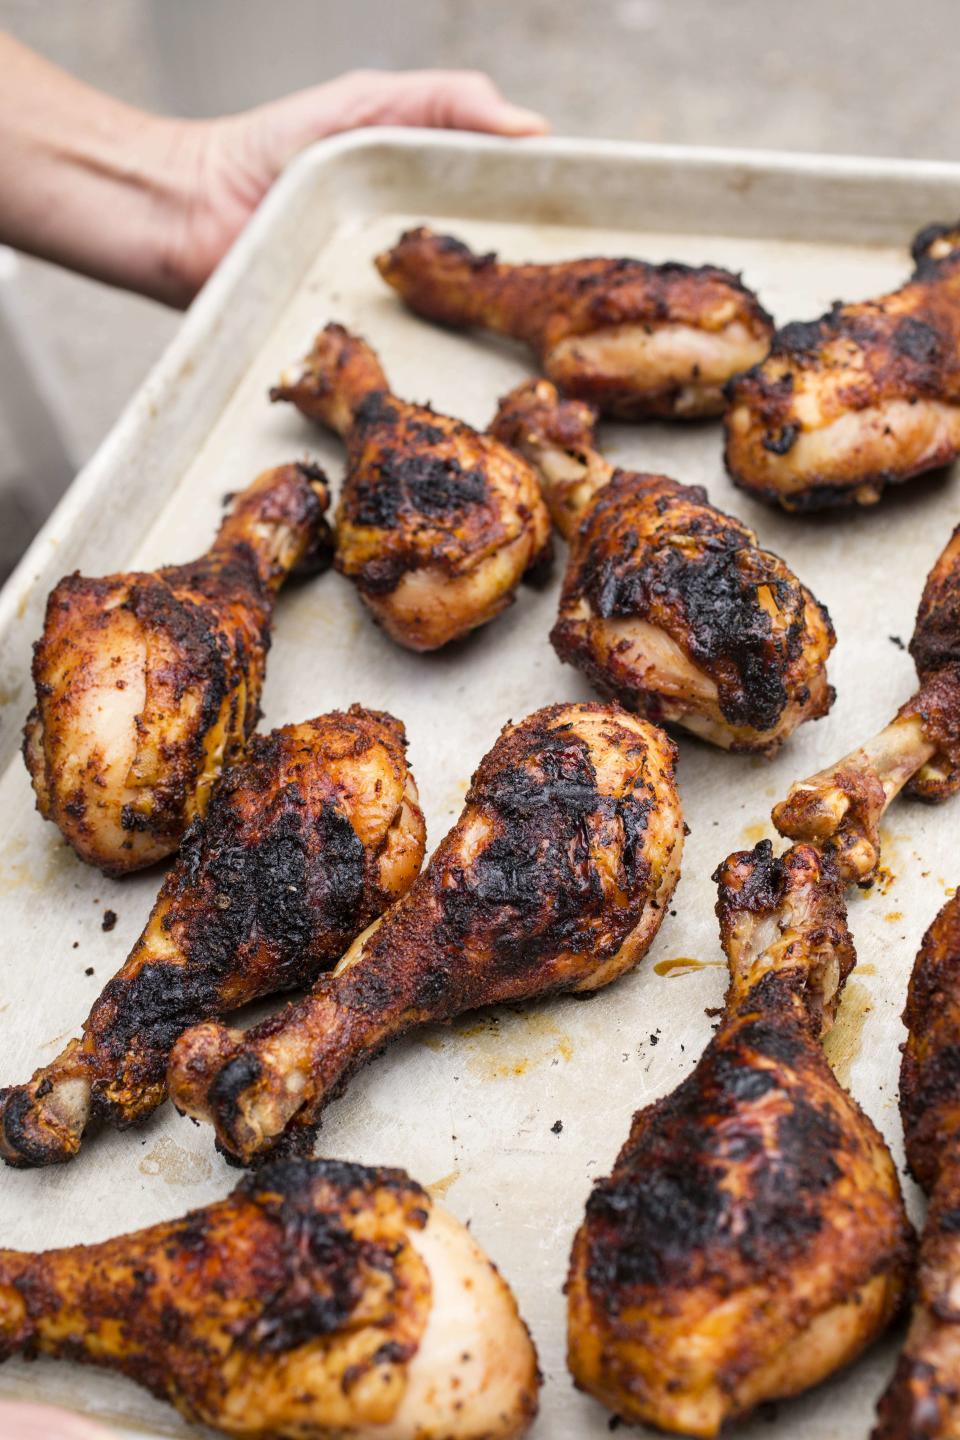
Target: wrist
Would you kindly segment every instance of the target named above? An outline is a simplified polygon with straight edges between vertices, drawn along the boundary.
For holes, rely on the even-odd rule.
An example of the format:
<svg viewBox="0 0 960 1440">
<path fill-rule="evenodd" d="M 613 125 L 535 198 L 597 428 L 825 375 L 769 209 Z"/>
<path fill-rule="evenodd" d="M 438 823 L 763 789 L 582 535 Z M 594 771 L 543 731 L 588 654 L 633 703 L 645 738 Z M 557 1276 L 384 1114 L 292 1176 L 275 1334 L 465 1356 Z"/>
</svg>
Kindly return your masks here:
<svg viewBox="0 0 960 1440">
<path fill-rule="evenodd" d="M 197 235 L 208 221 L 207 142 L 212 123 L 143 115 L 143 126 L 121 139 L 114 152 L 116 181 L 128 191 L 135 232 L 141 237 L 139 255 L 131 261 L 130 273 L 120 282 L 167 304 L 183 308 L 193 297 L 207 275 L 196 266 Z"/>
<path fill-rule="evenodd" d="M 189 298 L 172 261 L 171 235 L 177 233 L 189 201 L 189 169 L 196 146 L 190 141 L 191 125 L 154 116 L 92 89 L 7 37 L 0 35 L 0 63 L 6 82 L 0 93 L 0 129 L 6 141 L 0 152 L 0 241 L 110 283 L 125 286 L 173 303 Z"/>
</svg>

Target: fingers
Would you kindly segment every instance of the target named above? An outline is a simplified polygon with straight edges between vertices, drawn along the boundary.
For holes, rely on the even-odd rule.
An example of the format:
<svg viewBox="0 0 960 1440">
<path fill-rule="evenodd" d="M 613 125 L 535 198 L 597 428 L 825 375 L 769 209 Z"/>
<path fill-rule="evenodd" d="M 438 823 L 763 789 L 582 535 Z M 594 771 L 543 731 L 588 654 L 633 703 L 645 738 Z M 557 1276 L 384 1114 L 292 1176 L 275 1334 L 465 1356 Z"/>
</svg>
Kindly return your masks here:
<svg viewBox="0 0 960 1440">
<path fill-rule="evenodd" d="M 364 88 L 375 103 L 377 116 L 370 123 L 471 130 L 509 136 L 544 134 L 550 127 L 542 115 L 507 100 L 490 77 L 482 72 L 438 70 L 379 75 L 369 72 L 344 78 Z"/>
<path fill-rule="evenodd" d="M 294 94 L 232 119 L 232 133 L 242 146 L 245 172 L 256 174 L 264 191 L 296 153 L 320 138 L 351 129 L 379 125 L 459 129 L 516 137 L 546 133 L 550 126 L 543 116 L 507 101 L 487 74 L 470 71 L 429 70 L 404 72 L 354 71 L 324 84 Z"/>
<path fill-rule="evenodd" d="M 0 1434 L 7 1440 L 109 1440 L 108 1432 L 94 1423 L 58 1408 L 39 1405 L 1 1402 L 0 1407 Z"/>
</svg>

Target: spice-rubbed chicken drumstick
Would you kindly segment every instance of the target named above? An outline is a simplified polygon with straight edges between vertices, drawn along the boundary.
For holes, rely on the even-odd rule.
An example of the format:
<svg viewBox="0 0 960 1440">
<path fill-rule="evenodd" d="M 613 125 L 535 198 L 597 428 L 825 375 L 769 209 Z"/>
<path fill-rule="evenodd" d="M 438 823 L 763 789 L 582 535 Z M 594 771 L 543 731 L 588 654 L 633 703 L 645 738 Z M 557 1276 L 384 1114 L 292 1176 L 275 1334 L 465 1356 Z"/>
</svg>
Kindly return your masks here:
<svg viewBox="0 0 960 1440">
<path fill-rule="evenodd" d="M 885 486 L 950 462 L 960 453 L 960 226 L 934 225 L 921 232 L 913 242 L 914 275 L 900 290 L 872 301 L 837 305 L 818 321 L 792 323 L 776 332 L 769 357 L 730 384 L 726 429 L 726 463 L 735 482 L 756 495 L 793 511 L 849 503 L 870 504 L 878 500 Z"/>
<path fill-rule="evenodd" d="M 325 1103 L 351 1073 L 403 1032 L 432 1021 L 446 1021 L 477 1007 L 568 991 L 584 992 L 605 985 L 637 963 L 653 941 L 678 878 L 684 825 L 673 777 L 675 749 L 662 731 L 616 707 L 589 703 L 552 706 L 506 728 L 473 777 L 461 816 L 407 896 L 349 950 L 331 977 L 321 977 L 307 998 L 245 1033 L 212 1023 L 185 1033 L 173 1051 L 169 1076 L 171 1097 L 189 1115 L 214 1122 L 221 1147 L 246 1163 L 272 1148 L 285 1134 L 288 1147 L 309 1144 Z"/>
<path fill-rule="evenodd" d="M 509 1288 L 466 1230 L 402 1172 L 324 1160 L 271 1164 L 243 1180 L 227 1199 L 139 1232 L 94 1245 L 32 1253 L 0 1249 L 0 1360 L 20 1351 L 80 1360 L 123 1373 L 173 1405 L 189 1420 L 247 1440 L 519 1440 L 535 1417 L 539 1379 L 535 1352 Z"/>
<path fill-rule="evenodd" d="M 328 561 L 333 544 L 324 517 L 329 497 L 322 472 L 311 466 L 289 465 L 265 472 L 236 498 L 209 551 L 197 561 L 148 573 L 124 573 L 93 580 L 74 573 L 60 581 L 49 597 L 43 634 L 36 646 L 32 670 L 38 700 L 26 723 L 24 754 L 43 817 L 54 821 L 79 857 L 113 875 L 150 865 L 175 851 L 190 822 L 205 810 L 211 788 L 222 766 L 238 758 L 257 720 L 275 594 L 290 573 L 304 573 Z"/>
<path fill-rule="evenodd" d="M 866 884 L 872 879 L 880 860 L 879 824 L 888 806 L 906 785 L 909 793 L 925 801 L 939 803 L 953 795 L 960 786 L 960 530 L 958 526 L 930 573 L 920 603 L 910 648 L 921 685 L 884 730 L 831 767 L 793 785 L 787 797 L 773 809 L 773 822 L 782 835 L 832 849 L 844 879 Z"/>
<path fill-rule="evenodd" d="M 723 1020 L 696 1068 L 674 1093 L 639 1112 L 610 1177 L 596 1184 L 574 1244 L 568 1286 L 568 1358 L 576 1383 L 625 1419 L 706 1438 L 766 1400 L 796 1395 L 849 1362 L 883 1330 L 900 1304 L 909 1275 L 912 1241 L 893 1161 L 878 1131 L 836 1080 L 820 1046 L 855 958 L 846 922 L 842 882 L 831 862 L 810 846 L 796 846 L 775 860 L 769 842 L 730 856 L 718 873 L 721 935 L 731 972 Z"/>
<path fill-rule="evenodd" d="M 123 967 L 96 1001 L 80 1035 L 26 1084 L 0 1091 L 0 1155 L 12 1166 L 37 1166 L 68 1160 L 78 1152 L 87 1122 L 98 1117 L 123 1128 L 147 1117 L 165 1099 L 167 1059 L 175 1039 L 189 1026 L 271 993 L 305 985 L 337 960 L 351 940 L 409 888 L 422 864 L 425 835 L 415 784 L 406 763 L 404 727 L 389 715 L 353 708 L 252 738 L 244 757 L 220 776 L 205 817 L 191 827 L 141 936 Z"/>
<path fill-rule="evenodd" d="M 621 471 L 606 462 L 595 448 L 596 413 L 581 402 L 560 400 L 553 384 L 540 380 L 523 384 L 502 400 L 492 430 L 537 465 L 551 516 L 571 546 L 552 643 L 559 657 L 579 668 L 599 690 L 655 721 L 675 723 L 724 748 L 772 754 L 801 722 L 825 715 L 834 697 L 826 675 L 826 661 L 835 639 L 829 615 L 780 558 L 759 548 L 754 531 L 710 505 L 705 491 L 662 476 Z"/>
<path fill-rule="evenodd" d="M 533 472 L 526 462 L 489 436 L 479 434 L 468 425 L 392 396 L 376 355 L 366 342 L 332 323 L 317 336 L 309 356 L 271 392 L 271 399 L 292 401 L 304 414 L 342 436 L 347 447 L 347 468 L 337 513 L 336 568 L 354 582 L 364 602 L 395 641 L 417 651 L 433 650 L 490 621 L 511 602 L 522 575 L 548 555 L 550 524 Z"/>
<path fill-rule="evenodd" d="M 880 1402 L 873 1440 L 953 1440 L 960 1432 L 960 1311 L 956 1299 L 960 1288 L 960 996 L 960 895 L 946 903 L 923 938 L 911 978 L 904 1020 L 908 1030 L 900 1076 L 900 1103 L 909 1169 L 931 1199 L 921 1243 L 912 1321 L 894 1377 Z"/>
<path fill-rule="evenodd" d="M 452 327 L 482 327 L 525 341 L 536 353 L 541 369 L 564 393 L 595 403 L 604 413 L 628 419 L 662 417 L 682 419 L 718 415 L 724 409 L 723 388 L 729 378 L 760 360 L 767 352 L 774 325 L 753 294 L 733 273 L 710 266 L 692 267 L 678 263 L 652 264 L 633 259 L 594 258 L 548 264 L 505 264 L 494 254 L 478 255 L 456 239 L 421 227 L 403 234 L 397 245 L 377 258 L 379 272 L 416 314 Z"/>
</svg>

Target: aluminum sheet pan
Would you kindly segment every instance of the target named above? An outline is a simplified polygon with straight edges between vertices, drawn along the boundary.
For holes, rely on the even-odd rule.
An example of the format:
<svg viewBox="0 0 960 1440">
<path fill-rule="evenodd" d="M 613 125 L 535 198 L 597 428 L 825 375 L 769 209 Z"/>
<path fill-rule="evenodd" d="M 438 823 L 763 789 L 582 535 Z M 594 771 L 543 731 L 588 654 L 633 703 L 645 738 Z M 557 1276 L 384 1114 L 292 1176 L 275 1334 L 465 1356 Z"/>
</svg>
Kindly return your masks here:
<svg viewBox="0 0 960 1440">
<path fill-rule="evenodd" d="M 864 298 L 903 280 L 912 231 L 960 212 L 960 168 L 558 141 L 507 144 L 472 137 L 379 132 L 327 142 L 296 162 L 187 317 L 177 339 L 56 512 L 0 598 L 0 927 L 0 1084 L 24 1079 L 70 1035 L 139 932 L 159 885 L 156 872 L 114 882 L 81 865 L 37 814 L 17 745 L 30 697 L 29 656 L 49 587 L 76 566 L 90 573 L 190 559 L 213 535 L 223 495 L 284 458 L 312 456 L 339 480 L 342 450 L 287 407 L 269 407 L 266 388 L 331 317 L 363 331 L 377 347 L 396 392 L 485 425 L 500 394 L 529 373 L 525 354 L 508 343 L 441 332 L 407 314 L 369 261 L 408 224 L 426 222 L 517 260 L 605 253 L 714 262 L 741 270 L 779 320 L 817 315 L 834 297 Z M 774 761 L 730 756 L 683 738 L 679 777 L 690 833 L 676 901 L 649 956 L 634 974 L 587 1002 L 566 999 L 479 1016 L 401 1043 L 357 1076 L 324 1120 L 319 1149 L 329 1155 L 404 1166 L 471 1227 L 510 1280 L 535 1337 L 546 1379 L 536 1440 L 597 1440 L 608 1433 L 607 1412 L 574 1391 L 565 1368 L 563 1283 L 569 1246 L 592 1180 L 609 1169 L 635 1109 L 670 1090 L 698 1059 L 724 988 L 710 874 L 727 853 L 770 834 L 769 808 L 791 783 L 875 731 L 913 688 L 913 666 L 895 638 L 908 639 L 925 573 L 960 514 L 958 476 L 916 481 L 872 509 L 790 519 L 735 493 L 723 473 L 717 424 L 602 428 L 602 447 L 616 462 L 706 484 L 712 499 L 748 520 L 830 607 L 840 639 L 830 667 L 839 697 L 829 718 L 803 728 Z M 449 654 L 419 657 L 396 648 L 374 628 L 349 585 L 331 573 L 281 598 L 264 699 L 265 727 L 357 702 L 394 710 L 406 723 L 432 844 L 457 815 L 471 772 L 507 719 L 589 690 L 548 646 L 560 574 L 545 592 L 523 590 L 510 612 Z M 899 802 L 884 832 L 888 883 L 850 899 L 859 959 L 828 1048 L 836 1069 L 903 1158 L 896 1096 L 904 987 L 921 933 L 959 877 L 960 800 L 939 810 Z M 214 1152 L 210 1132 L 181 1120 L 168 1105 L 138 1132 L 101 1135 L 67 1168 L 0 1175 L 3 1244 L 27 1248 L 91 1241 L 181 1213 L 224 1194 L 237 1179 Z M 44 1398 L 102 1418 L 127 1437 L 198 1434 L 129 1382 L 63 1363 L 12 1361 L 0 1368 L 0 1395 Z M 888 1340 L 846 1373 L 804 1398 L 738 1428 L 741 1436 L 844 1440 L 865 1436 L 894 1352 Z M 671 971 L 661 963 L 680 956 L 703 964 Z M 120 916 L 111 934 L 100 929 L 106 907 Z"/>
</svg>

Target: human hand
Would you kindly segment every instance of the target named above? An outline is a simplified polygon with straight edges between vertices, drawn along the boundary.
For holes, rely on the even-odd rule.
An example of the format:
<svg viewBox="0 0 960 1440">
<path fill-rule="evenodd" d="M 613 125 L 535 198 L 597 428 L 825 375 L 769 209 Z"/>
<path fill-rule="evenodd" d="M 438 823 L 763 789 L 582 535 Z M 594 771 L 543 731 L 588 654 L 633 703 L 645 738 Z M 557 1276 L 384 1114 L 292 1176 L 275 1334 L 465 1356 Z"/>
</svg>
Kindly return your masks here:
<svg viewBox="0 0 960 1440">
<path fill-rule="evenodd" d="M 24 1403 L 0 1402 L 0 1433 L 4 1440 L 110 1440 L 107 1431 L 87 1420 L 58 1408 Z"/>
<path fill-rule="evenodd" d="M 514 137 L 542 134 L 549 128 L 543 117 L 506 100 L 488 75 L 473 71 L 428 70 L 393 73 L 362 69 L 241 114 L 207 122 L 171 122 L 177 129 L 168 136 L 172 165 L 183 175 L 186 187 L 180 196 L 179 215 L 174 218 L 166 263 L 175 303 L 188 301 L 201 286 L 291 158 L 314 141 L 343 131 L 377 125 L 470 130 Z"/>
<path fill-rule="evenodd" d="M 241 114 L 208 121 L 174 119 L 145 113 L 89 87 L 0 32 L 0 242 L 174 305 L 185 305 L 200 288 L 292 156 L 312 142 L 348 129 L 378 125 L 468 129 L 508 136 L 539 134 L 548 128 L 542 117 L 507 102 L 487 76 L 472 71 L 354 72 Z"/>
</svg>

